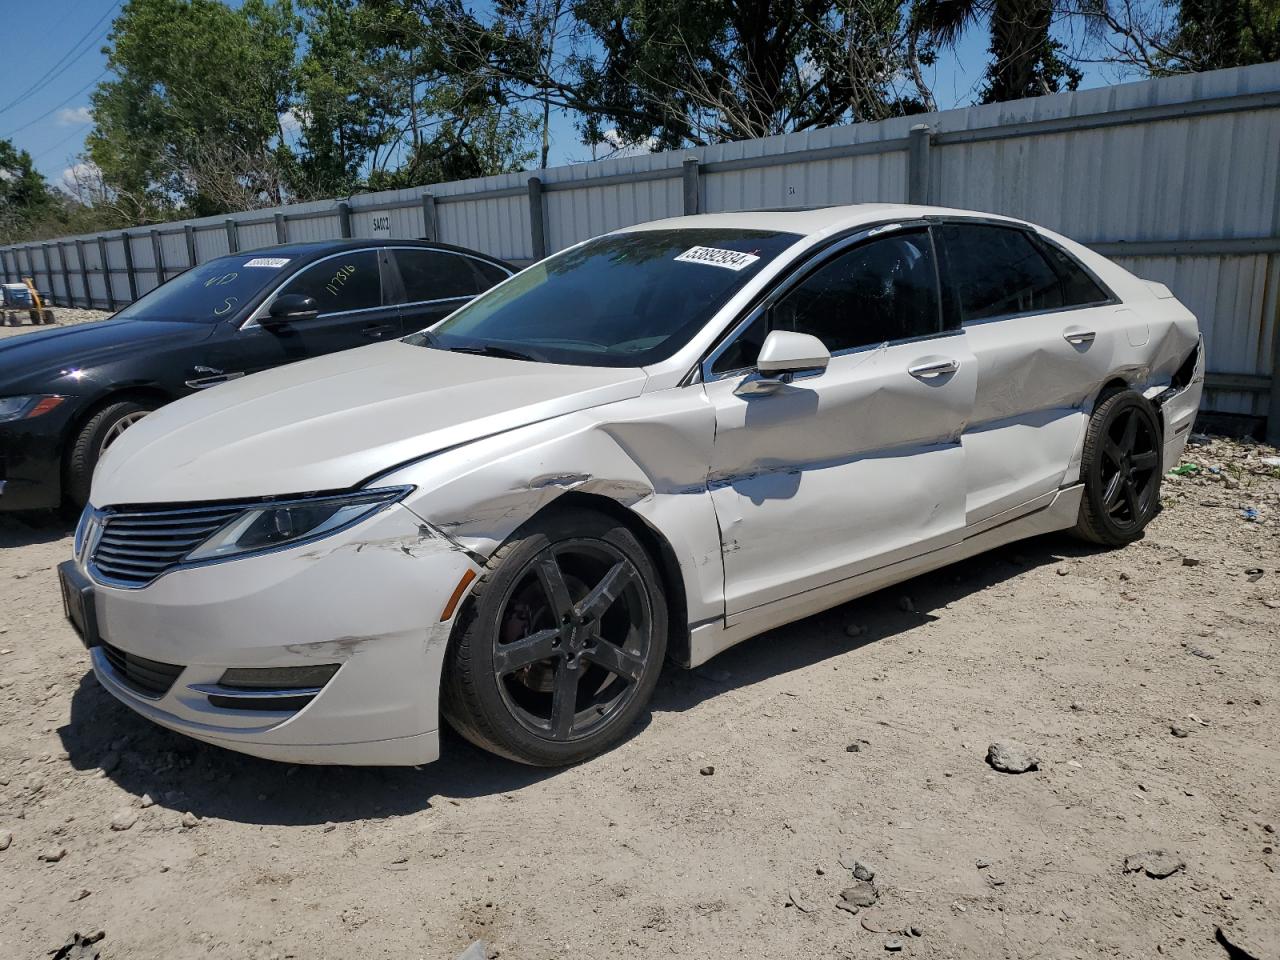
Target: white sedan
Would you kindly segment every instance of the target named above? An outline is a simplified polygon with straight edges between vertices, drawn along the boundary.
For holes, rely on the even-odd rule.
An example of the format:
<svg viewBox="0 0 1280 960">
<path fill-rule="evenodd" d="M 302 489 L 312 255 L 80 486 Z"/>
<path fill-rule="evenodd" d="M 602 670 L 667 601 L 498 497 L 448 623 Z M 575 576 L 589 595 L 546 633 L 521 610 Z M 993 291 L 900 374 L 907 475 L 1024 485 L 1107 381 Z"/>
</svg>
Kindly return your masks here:
<svg viewBox="0 0 1280 960">
<path fill-rule="evenodd" d="M 1136 540 L 1158 509 L 1161 474 L 1178 460 L 1197 410 L 1205 369 L 1196 318 L 1160 284 L 1145 281 L 1072 241 L 1021 221 L 949 209 L 873 204 L 814 210 L 705 215 L 639 225 L 586 241 L 525 270 L 427 330 L 400 340 L 297 363 L 181 400 L 147 417 L 112 446 L 98 468 L 71 559 L 59 568 L 68 615 L 88 645 L 99 682 L 125 704 L 156 723 L 226 748 L 291 762 L 413 765 L 436 759 L 442 717 L 474 743 L 514 760 L 546 766 L 582 761 L 620 741 L 644 711 L 666 658 L 695 667 L 742 639 L 1021 537 L 1067 528 L 1108 547 Z"/>
</svg>

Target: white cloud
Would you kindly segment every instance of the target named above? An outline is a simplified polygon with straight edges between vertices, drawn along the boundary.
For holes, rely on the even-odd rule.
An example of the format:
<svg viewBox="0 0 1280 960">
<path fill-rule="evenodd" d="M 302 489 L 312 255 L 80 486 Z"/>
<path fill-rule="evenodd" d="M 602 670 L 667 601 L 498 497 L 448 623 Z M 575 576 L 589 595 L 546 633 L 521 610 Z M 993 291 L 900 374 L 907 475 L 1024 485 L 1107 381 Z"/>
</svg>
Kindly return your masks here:
<svg viewBox="0 0 1280 960">
<path fill-rule="evenodd" d="M 8 169 L 0 168 L 0 180 L 9 181 L 15 179 L 14 173 Z"/>
<path fill-rule="evenodd" d="M 605 159 L 621 158 L 645 155 L 652 153 L 657 145 L 656 137 L 647 137 L 637 141 L 626 141 L 615 127 L 605 131 L 594 152 L 598 155 L 603 154 L 600 158 Z"/>
<path fill-rule="evenodd" d="M 286 136 L 291 137 L 298 134 L 308 119 L 306 109 L 297 109 L 292 108 L 278 115 L 279 123 Z"/>
<path fill-rule="evenodd" d="M 88 162 L 80 162 L 63 170 L 56 186 L 73 195 L 78 195 L 86 184 L 97 182 L 101 175 L 96 165 Z"/>
<path fill-rule="evenodd" d="M 89 123 L 93 120 L 89 107 L 84 106 L 73 108 L 64 108 L 58 111 L 56 121 L 58 125 L 67 126 Z"/>
</svg>

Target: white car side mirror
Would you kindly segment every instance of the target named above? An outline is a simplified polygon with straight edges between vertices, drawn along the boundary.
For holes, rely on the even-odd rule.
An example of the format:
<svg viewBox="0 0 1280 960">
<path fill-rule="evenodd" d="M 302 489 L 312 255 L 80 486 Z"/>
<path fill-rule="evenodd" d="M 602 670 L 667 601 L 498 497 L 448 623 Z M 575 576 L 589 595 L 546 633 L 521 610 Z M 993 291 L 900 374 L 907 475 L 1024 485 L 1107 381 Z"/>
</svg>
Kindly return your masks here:
<svg viewBox="0 0 1280 960">
<path fill-rule="evenodd" d="M 775 330 L 769 333 L 759 353 L 756 368 L 761 376 L 777 378 L 790 374 L 825 371 L 831 359 L 830 352 L 817 337 L 807 334 L 789 331 Z"/>
</svg>

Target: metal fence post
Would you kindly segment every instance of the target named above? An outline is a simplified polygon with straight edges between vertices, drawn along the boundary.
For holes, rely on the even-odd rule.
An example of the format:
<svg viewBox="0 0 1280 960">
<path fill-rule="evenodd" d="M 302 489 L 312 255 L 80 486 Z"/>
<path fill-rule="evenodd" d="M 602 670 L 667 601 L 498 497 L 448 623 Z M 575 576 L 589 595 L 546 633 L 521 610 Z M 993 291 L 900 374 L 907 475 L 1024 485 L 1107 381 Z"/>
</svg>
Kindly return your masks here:
<svg viewBox="0 0 1280 960">
<path fill-rule="evenodd" d="M 224 221 L 228 244 L 228 253 L 234 253 L 239 252 L 238 226 L 235 220 L 229 218 Z"/>
<path fill-rule="evenodd" d="M 530 229 L 534 260 L 540 260 L 545 258 L 547 254 L 547 245 L 543 197 L 542 182 L 539 177 L 529 177 L 528 182 L 528 192 L 530 223 Z"/>
<path fill-rule="evenodd" d="M 126 232 L 121 232 L 127 282 L 129 293 L 130 303 L 138 299 L 136 274 L 133 257 L 132 246 L 132 236 Z"/>
<path fill-rule="evenodd" d="M 88 310 L 93 308 L 93 302 L 92 293 L 89 280 L 86 255 L 84 241 L 79 238 L 74 241 L 77 251 L 78 264 L 84 292 L 85 306 Z"/>
<path fill-rule="evenodd" d="M 75 303 L 68 265 L 66 247 L 64 243 L 60 241 L 56 244 L 59 255 L 60 270 L 64 285 L 64 291 L 68 306 L 74 307 Z"/>
<path fill-rule="evenodd" d="M 351 213 L 350 205 L 344 201 L 337 204 L 337 208 L 339 223 L 340 237 L 345 238 L 352 238 Z"/>
<path fill-rule="evenodd" d="M 58 300 L 58 295 L 54 291 L 54 262 L 49 255 L 49 244 L 45 243 L 40 243 L 40 256 L 45 258 L 45 283 L 49 284 L 49 301 L 51 306 L 58 306 L 54 301 Z"/>
<path fill-rule="evenodd" d="M 107 238 L 101 235 L 97 238 L 102 270 L 109 308 L 113 312 L 118 308 L 114 293 L 112 272 L 109 264 Z"/>
<path fill-rule="evenodd" d="M 1277 327 L 1272 333 L 1271 379 L 1265 433 L 1266 442 L 1273 446 L 1280 446 L 1280 317 L 1274 317 Z"/>
<path fill-rule="evenodd" d="M 932 145 L 932 130 L 927 124 L 918 124 L 909 129 L 907 190 L 909 203 L 924 205 L 930 202 L 930 185 L 931 181 L 930 160 L 930 149 Z"/>
<path fill-rule="evenodd" d="M 190 224 L 186 224 L 183 228 L 185 237 L 186 246 L 188 257 L 188 267 L 193 267 L 197 265 L 198 261 L 194 227 Z"/>
<path fill-rule="evenodd" d="M 699 213 L 700 201 L 700 184 L 699 161 L 695 158 L 688 158 L 683 161 L 682 167 L 683 189 L 683 215 L 693 215 Z"/>
<path fill-rule="evenodd" d="M 153 229 L 150 233 L 152 247 L 154 272 L 157 286 L 163 284 L 167 278 L 163 253 L 162 243 L 159 230 Z"/>
<path fill-rule="evenodd" d="M 432 194 L 426 193 L 421 198 L 424 223 L 424 231 L 423 240 L 438 240 L 438 226 L 435 199 Z"/>
<path fill-rule="evenodd" d="M 284 213 L 276 213 L 274 216 L 274 221 L 277 245 L 282 245 L 287 243 L 287 225 Z"/>
</svg>

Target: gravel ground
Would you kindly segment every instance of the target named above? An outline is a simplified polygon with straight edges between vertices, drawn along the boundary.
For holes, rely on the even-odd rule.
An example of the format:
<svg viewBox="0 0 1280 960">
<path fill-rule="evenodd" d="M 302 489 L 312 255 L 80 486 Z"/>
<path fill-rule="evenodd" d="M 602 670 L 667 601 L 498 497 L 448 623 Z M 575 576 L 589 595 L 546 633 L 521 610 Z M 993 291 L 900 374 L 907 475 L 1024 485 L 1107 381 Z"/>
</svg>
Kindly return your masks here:
<svg viewBox="0 0 1280 960">
<path fill-rule="evenodd" d="M 41 957 L 74 932 L 104 931 L 102 958 L 452 958 L 478 938 L 501 958 L 812 958 L 817 957 L 1044 958 L 1280 956 L 1280 892 L 1275 830 L 1280 823 L 1280 471 L 1260 462 L 1276 450 L 1206 439 L 1188 450 L 1196 469 L 1167 480 L 1163 511 L 1144 540 L 1122 551 L 1096 551 L 1060 535 L 1025 541 L 751 640 L 692 673 L 669 669 L 636 736 L 605 756 L 562 772 L 520 768 L 446 737 L 443 760 L 418 770 L 291 767 L 243 757 L 160 730 L 115 703 L 87 672 L 85 654 L 63 621 L 52 567 L 71 550 L 65 524 L 0 519 L 0 957 Z M 1035 768 L 1021 774 L 997 772 L 986 757 L 998 741 L 997 763 Z M 1228 954 L 1218 932 L 1250 953 Z"/>
<path fill-rule="evenodd" d="M 15 315 L 20 319 L 20 323 L 5 323 L 0 316 L 0 339 L 38 331 L 54 329 L 105 319 L 113 314 L 109 311 L 80 309 L 76 308 L 53 307 L 56 322 L 52 325 L 33 325 L 25 312 L 19 312 Z"/>
</svg>

